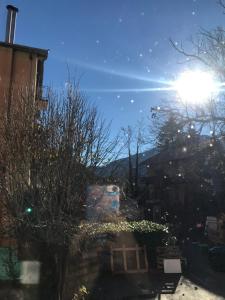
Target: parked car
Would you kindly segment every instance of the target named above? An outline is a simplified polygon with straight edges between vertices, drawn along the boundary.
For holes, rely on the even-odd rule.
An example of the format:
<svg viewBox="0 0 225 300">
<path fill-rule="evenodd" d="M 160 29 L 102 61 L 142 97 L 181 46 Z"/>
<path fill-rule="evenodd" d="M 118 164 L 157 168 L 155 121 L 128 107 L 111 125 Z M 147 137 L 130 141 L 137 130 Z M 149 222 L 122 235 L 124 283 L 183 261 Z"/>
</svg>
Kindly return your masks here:
<svg viewBox="0 0 225 300">
<path fill-rule="evenodd" d="M 225 246 L 216 246 L 209 249 L 209 258 L 210 264 L 213 268 L 214 269 L 218 271 L 225 271 Z"/>
</svg>

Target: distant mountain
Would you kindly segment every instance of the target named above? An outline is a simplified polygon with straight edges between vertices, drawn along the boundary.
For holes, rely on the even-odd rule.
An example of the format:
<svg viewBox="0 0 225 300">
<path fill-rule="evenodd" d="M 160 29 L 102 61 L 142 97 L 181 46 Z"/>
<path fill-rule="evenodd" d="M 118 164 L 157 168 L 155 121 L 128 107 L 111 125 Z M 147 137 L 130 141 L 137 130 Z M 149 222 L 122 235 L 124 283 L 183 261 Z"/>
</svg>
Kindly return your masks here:
<svg viewBox="0 0 225 300">
<path fill-rule="evenodd" d="M 160 152 L 156 147 L 151 149 L 143 152 L 139 154 L 139 177 L 145 177 L 148 172 L 149 164 L 150 159 L 155 156 L 154 161 L 157 162 L 158 160 L 162 161 L 176 158 L 179 153 L 176 148 L 176 151 L 172 148 Z M 127 178 L 129 170 L 129 161 L 128 157 L 124 157 L 126 158 L 119 159 L 111 162 L 107 165 L 99 168 L 97 172 L 99 176 L 106 177 L 111 176 L 121 178 Z M 206 135 L 200 135 L 199 138 L 199 145 L 198 143 L 199 150 L 203 149 L 209 145 L 211 137 Z M 135 169 L 136 161 L 136 154 L 131 156 L 131 160 L 133 169 Z M 184 157 L 190 154 L 187 153 L 180 152 Z"/>
<path fill-rule="evenodd" d="M 98 174 L 101 176 L 106 177 L 111 176 L 123 178 L 128 176 L 129 166 L 129 161 L 128 157 L 127 157 L 113 161 L 107 165 L 98 169 Z M 139 153 L 139 164 L 143 163 L 146 159 L 147 160 L 158 153 L 158 149 L 155 148 Z M 132 167 L 135 169 L 136 159 L 136 154 L 135 154 L 131 156 Z"/>
</svg>

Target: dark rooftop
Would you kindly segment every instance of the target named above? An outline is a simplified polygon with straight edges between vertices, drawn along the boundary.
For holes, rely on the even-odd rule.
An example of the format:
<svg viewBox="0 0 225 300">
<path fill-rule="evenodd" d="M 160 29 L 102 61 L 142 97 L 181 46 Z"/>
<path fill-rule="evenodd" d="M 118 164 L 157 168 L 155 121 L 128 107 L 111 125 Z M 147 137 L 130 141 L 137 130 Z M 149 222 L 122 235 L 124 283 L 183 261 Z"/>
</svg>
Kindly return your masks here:
<svg viewBox="0 0 225 300">
<path fill-rule="evenodd" d="M 45 58 L 46 59 L 48 55 L 48 52 L 49 50 L 37 48 L 21 45 L 15 44 L 11 44 L 3 42 L 0 42 L 0 46 L 8 48 L 14 48 L 12 49 L 16 50 L 33 54 L 36 54 Z"/>
</svg>

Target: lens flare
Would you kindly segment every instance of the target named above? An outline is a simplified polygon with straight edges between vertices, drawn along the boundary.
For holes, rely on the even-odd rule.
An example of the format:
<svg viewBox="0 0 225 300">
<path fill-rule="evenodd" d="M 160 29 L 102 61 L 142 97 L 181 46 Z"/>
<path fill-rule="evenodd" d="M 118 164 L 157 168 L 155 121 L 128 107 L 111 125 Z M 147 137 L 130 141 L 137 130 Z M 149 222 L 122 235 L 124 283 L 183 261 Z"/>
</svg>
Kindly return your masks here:
<svg viewBox="0 0 225 300">
<path fill-rule="evenodd" d="M 195 104 L 199 104 L 207 100 L 216 95 L 219 91 L 219 86 L 218 84 L 211 73 L 200 71 L 189 71 L 182 73 L 179 78 L 175 81 L 174 86 L 175 91 L 177 92 L 180 99 L 185 102 Z"/>
</svg>

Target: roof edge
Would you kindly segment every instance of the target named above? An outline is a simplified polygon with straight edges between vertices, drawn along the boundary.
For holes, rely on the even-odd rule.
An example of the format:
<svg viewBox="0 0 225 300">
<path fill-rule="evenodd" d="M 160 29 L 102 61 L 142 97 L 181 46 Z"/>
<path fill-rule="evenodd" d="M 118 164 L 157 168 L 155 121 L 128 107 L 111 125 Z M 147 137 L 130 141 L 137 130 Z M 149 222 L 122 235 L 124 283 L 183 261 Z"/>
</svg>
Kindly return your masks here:
<svg viewBox="0 0 225 300">
<path fill-rule="evenodd" d="M 11 48 L 20 51 L 24 52 L 33 53 L 41 56 L 45 58 L 45 60 L 48 56 L 49 49 L 44 49 L 32 47 L 27 46 L 23 45 L 15 44 L 11 44 L 3 42 L 0 42 L 0 46 L 8 48 Z"/>
</svg>

